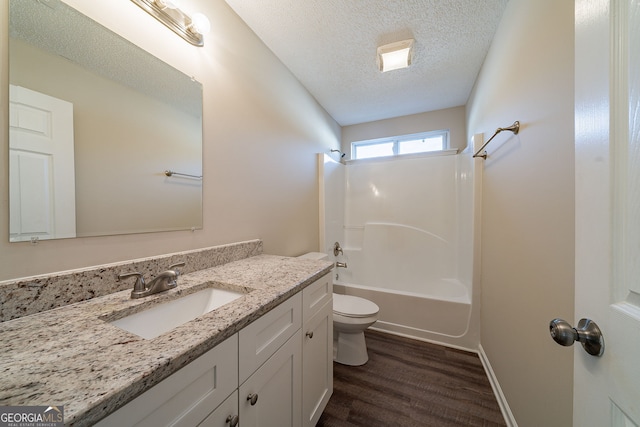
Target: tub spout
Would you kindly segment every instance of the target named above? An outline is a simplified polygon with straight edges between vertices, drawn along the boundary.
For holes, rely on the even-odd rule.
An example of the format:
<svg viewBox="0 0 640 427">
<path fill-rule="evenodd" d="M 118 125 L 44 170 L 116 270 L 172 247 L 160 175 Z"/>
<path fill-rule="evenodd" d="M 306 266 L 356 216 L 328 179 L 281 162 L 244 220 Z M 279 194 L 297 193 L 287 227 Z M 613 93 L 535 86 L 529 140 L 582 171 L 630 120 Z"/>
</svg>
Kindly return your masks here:
<svg viewBox="0 0 640 427">
<path fill-rule="evenodd" d="M 346 263 L 340 262 L 336 262 L 335 264 L 336 268 L 346 268 L 344 269 L 348 268 Z"/>
</svg>

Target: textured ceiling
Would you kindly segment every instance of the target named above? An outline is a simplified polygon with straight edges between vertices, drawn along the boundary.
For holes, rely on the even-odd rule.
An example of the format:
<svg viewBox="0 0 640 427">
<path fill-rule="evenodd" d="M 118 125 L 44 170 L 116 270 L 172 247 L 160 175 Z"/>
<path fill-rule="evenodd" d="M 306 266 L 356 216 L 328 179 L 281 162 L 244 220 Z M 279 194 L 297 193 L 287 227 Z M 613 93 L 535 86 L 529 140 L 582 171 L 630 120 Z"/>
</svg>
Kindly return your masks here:
<svg viewBox="0 0 640 427">
<path fill-rule="evenodd" d="M 508 0 L 225 0 L 231 7 L 280 59 L 341 126 L 465 105 Z M 411 68 L 382 73 L 378 70 L 375 57 L 377 46 L 410 38 L 415 38 L 415 51 Z"/>
<path fill-rule="evenodd" d="M 10 0 L 10 37 L 21 40 L 52 54 L 61 56 L 95 73 L 179 108 L 199 118 L 202 113 L 202 85 L 191 78 L 87 17 L 59 0 L 36 1 Z"/>
</svg>

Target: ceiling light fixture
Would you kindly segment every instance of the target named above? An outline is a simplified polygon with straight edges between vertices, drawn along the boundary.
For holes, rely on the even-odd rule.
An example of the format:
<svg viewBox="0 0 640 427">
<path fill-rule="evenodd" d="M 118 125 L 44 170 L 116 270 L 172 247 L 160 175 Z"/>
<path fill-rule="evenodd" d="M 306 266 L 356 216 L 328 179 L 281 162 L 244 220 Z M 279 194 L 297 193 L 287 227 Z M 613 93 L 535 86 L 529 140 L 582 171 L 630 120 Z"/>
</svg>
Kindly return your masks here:
<svg viewBox="0 0 640 427">
<path fill-rule="evenodd" d="M 131 0 L 170 29 L 195 46 L 204 46 L 204 39 L 203 35 L 210 31 L 210 24 L 208 19 L 204 14 L 196 13 L 190 16 L 179 8 L 179 0 Z"/>
<path fill-rule="evenodd" d="M 377 48 L 377 59 L 379 70 L 383 72 L 409 67 L 412 63 L 414 39 L 409 39 L 384 45 Z"/>
</svg>

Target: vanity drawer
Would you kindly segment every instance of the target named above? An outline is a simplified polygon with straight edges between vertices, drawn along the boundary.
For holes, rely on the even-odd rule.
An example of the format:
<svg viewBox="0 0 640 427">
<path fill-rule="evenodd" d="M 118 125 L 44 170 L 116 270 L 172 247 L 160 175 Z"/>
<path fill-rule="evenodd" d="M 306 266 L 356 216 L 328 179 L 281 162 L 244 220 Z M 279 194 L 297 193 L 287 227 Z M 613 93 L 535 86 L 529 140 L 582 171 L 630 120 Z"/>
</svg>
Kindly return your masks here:
<svg viewBox="0 0 640 427">
<path fill-rule="evenodd" d="M 314 282 L 303 290 L 303 315 L 304 321 L 308 320 L 321 310 L 326 303 L 332 300 L 332 284 L 331 273 L 329 273 Z"/>
<path fill-rule="evenodd" d="M 297 293 L 254 322 L 242 329 L 239 333 L 239 383 L 241 384 L 288 340 L 301 326 L 301 314 L 302 298 L 301 293 Z"/>
<path fill-rule="evenodd" d="M 97 427 L 118 426 L 143 426 L 156 427 L 161 425 L 184 426 L 194 426 L 199 424 L 237 388 L 237 360 L 238 338 L 236 334 L 176 372 L 96 424 Z"/>
</svg>

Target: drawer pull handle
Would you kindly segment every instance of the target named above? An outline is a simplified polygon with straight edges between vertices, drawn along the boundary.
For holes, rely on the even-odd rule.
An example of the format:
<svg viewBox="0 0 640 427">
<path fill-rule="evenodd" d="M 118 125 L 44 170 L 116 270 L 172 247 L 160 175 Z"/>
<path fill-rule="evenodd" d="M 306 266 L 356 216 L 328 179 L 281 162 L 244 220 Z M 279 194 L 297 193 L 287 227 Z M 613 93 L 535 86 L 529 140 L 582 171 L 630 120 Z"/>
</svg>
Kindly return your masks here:
<svg viewBox="0 0 640 427">
<path fill-rule="evenodd" d="M 254 406 L 257 402 L 258 398 L 258 394 L 257 394 L 252 393 L 247 396 L 247 401 L 250 401 L 251 406 Z"/>
<path fill-rule="evenodd" d="M 308 333 L 307 331 L 305 335 L 309 337 L 311 340 L 313 337 L 313 331 L 309 331 Z"/>
<path fill-rule="evenodd" d="M 229 415 L 226 420 L 227 423 L 229 423 L 230 427 L 235 427 L 238 425 L 239 419 L 238 415 Z"/>
</svg>

